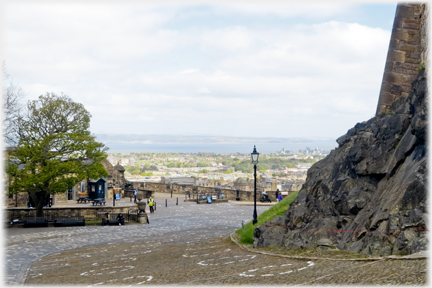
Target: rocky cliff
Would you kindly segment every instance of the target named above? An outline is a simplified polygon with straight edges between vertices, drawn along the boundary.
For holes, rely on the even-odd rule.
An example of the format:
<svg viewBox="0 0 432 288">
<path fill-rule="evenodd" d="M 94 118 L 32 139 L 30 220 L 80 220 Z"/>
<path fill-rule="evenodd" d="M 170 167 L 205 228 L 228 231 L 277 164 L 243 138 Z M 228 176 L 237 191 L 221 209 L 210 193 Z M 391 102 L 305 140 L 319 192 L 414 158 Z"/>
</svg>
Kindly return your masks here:
<svg viewBox="0 0 432 288">
<path fill-rule="evenodd" d="M 376 255 L 395 255 L 408 254 L 426 249 L 427 155 L 426 139 L 427 121 L 427 80 L 426 73 L 423 69 L 412 84 L 412 89 L 408 96 L 397 99 L 392 105 L 390 113 L 379 115 L 365 122 L 358 124 L 337 140 L 339 147 L 334 150 L 324 159 L 318 162 L 309 169 L 306 182 L 284 216 L 276 218 L 254 229 L 254 247 L 277 245 L 288 249 L 299 248 L 337 249 Z"/>
</svg>

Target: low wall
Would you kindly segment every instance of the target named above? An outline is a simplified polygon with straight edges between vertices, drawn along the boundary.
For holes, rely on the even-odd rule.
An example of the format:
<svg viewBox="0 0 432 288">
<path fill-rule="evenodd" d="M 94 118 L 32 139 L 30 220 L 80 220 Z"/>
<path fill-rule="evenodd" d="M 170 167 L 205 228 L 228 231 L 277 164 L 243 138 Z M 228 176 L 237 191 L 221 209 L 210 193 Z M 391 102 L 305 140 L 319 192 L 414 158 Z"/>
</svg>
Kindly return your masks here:
<svg viewBox="0 0 432 288">
<path fill-rule="evenodd" d="M 43 209 L 44 215 L 49 221 L 53 221 L 57 216 L 84 216 L 86 220 L 99 220 L 104 213 L 109 212 L 115 214 L 122 213 L 126 216 L 131 209 L 136 215 L 137 205 L 130 205 L 132 206 L 113 207 L 99 206 L 73 207 L 69 208 L 61 207 L 49 207 Z M 36 217 L 36 210 L 33 208 L 19 208 L 8 208 L 4 209 L 4 218 L 8 223 L 14 219 L 22 220 L 27 217 Z"/>
<path fill-rule="evenodd" d="M 167 193 L 180 194 L 185 196 L 187 191 L 191 192 L 191 198 L 193 194 L 197 192 L 201 194 L 204 193 L 208 193 L 210 197 L 212 193 L 215 194 L 219 192 L 224 194 L 224 199 L 232 200 L 235 201 L 237 197 L 237 191 L 229 189 L 222 189 L 211 187 L 199 186 L 172 184 L 166 184 L 150 182 L 134 182 L 134 188 L 141 190 L 151 190 L 157 193 Z M 246 191 L 240 190 L 239 195 L 240 201 L 254 201 L 254 191 Z M 272 201 L 277 201 L 275 194 L 276 191 L 268 191 L 269 197 Z M 261 192 L 257 192 L 257 202 L 261 197 Z"/>
</svg>

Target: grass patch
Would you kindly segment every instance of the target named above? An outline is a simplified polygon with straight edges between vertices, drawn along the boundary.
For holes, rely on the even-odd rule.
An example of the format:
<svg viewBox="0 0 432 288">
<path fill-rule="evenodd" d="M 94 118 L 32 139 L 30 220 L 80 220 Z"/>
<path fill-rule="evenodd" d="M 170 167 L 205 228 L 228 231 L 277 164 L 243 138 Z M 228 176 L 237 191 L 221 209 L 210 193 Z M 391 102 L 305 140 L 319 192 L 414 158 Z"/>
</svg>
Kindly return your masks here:
<svg viewBox="0 0 432 288">
<path fill-rule="evenodd" d="M 297 197 L 298 191 L 292 193 L 281 201 L 274 205 L 269 209 L 258 215 L 258 222 L 253 226 L 252 221 L 248 222 L 244 227 L 237 230 L 236 232 L 239 236 L 239 243 L 244 244 L 253 244 L 253 231 L 257 226 L 262 224 L 272 219 L 276 216 L 283 216 L 289 207 L 291 202 Z"/>
</svg>

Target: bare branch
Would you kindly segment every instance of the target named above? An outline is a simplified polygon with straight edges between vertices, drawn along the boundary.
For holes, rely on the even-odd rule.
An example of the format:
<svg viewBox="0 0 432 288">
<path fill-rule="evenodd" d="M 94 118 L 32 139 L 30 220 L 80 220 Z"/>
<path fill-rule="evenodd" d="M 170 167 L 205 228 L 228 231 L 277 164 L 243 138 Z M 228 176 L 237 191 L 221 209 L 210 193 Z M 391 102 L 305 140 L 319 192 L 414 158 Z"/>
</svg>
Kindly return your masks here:
<svg viewBox="0 0 432 288">
<path fill-rule="evenodd" d="M 13 84 L 12 80 L 6 70 L 5 63 L 3 63 L 3 78 L 4 82 L 3 91 L 3 132 L 4 142 L 11 145 L 16 144 L 18 140 L 18 133 L 19 129 L 18 124 L 18 120 L 20 117 L 22 112 L 23 106 L 21 102 L 25 95 L 24 91 L 19 87 Z"/>
</svg>

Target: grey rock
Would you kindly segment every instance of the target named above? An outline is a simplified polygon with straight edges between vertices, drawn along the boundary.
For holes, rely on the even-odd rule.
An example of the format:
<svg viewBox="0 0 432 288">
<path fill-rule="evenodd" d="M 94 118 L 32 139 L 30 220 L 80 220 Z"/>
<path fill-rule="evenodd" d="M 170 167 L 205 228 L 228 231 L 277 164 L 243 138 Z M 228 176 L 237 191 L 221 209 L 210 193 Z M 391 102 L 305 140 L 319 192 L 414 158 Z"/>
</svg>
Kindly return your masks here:
<svg viewBox="0 0 432 288">
<path fill-rule="evenodd" d="M 340 250 L 355 251 L 366 254 L 377 255 L 403 255 L 425 250 L 427 243 L 426 233 L 427 171 L 427 147 L 426 142 L 428 93 L 427 88 L 427 78 L 425 72 L 421 71 L 409 95 L 394 102 L 392 108 L 395 113 L 391 115 L 380 115 L 358 124 L 337 140 L 339 147 L 331 151 L 326 158 L 316 163 L 309 169 L 306 182 L 282 218 L 276 221 L 288 227 L 295 227 L 295 229 L 279 229 L 274 226 L 259 225 L 256 229 L 254 244 L 257 248 L 272 245 L 279 245 L 287 249 L 328 247 L 335 246 Z"/>
<path fill-rule="evenodd" d="M 333 240 L 332 242 L 330 239 L 326 238 L 322 238 L 318 240 L 317 243 L 318 246 L 334 246 Z"/>
</svg>

